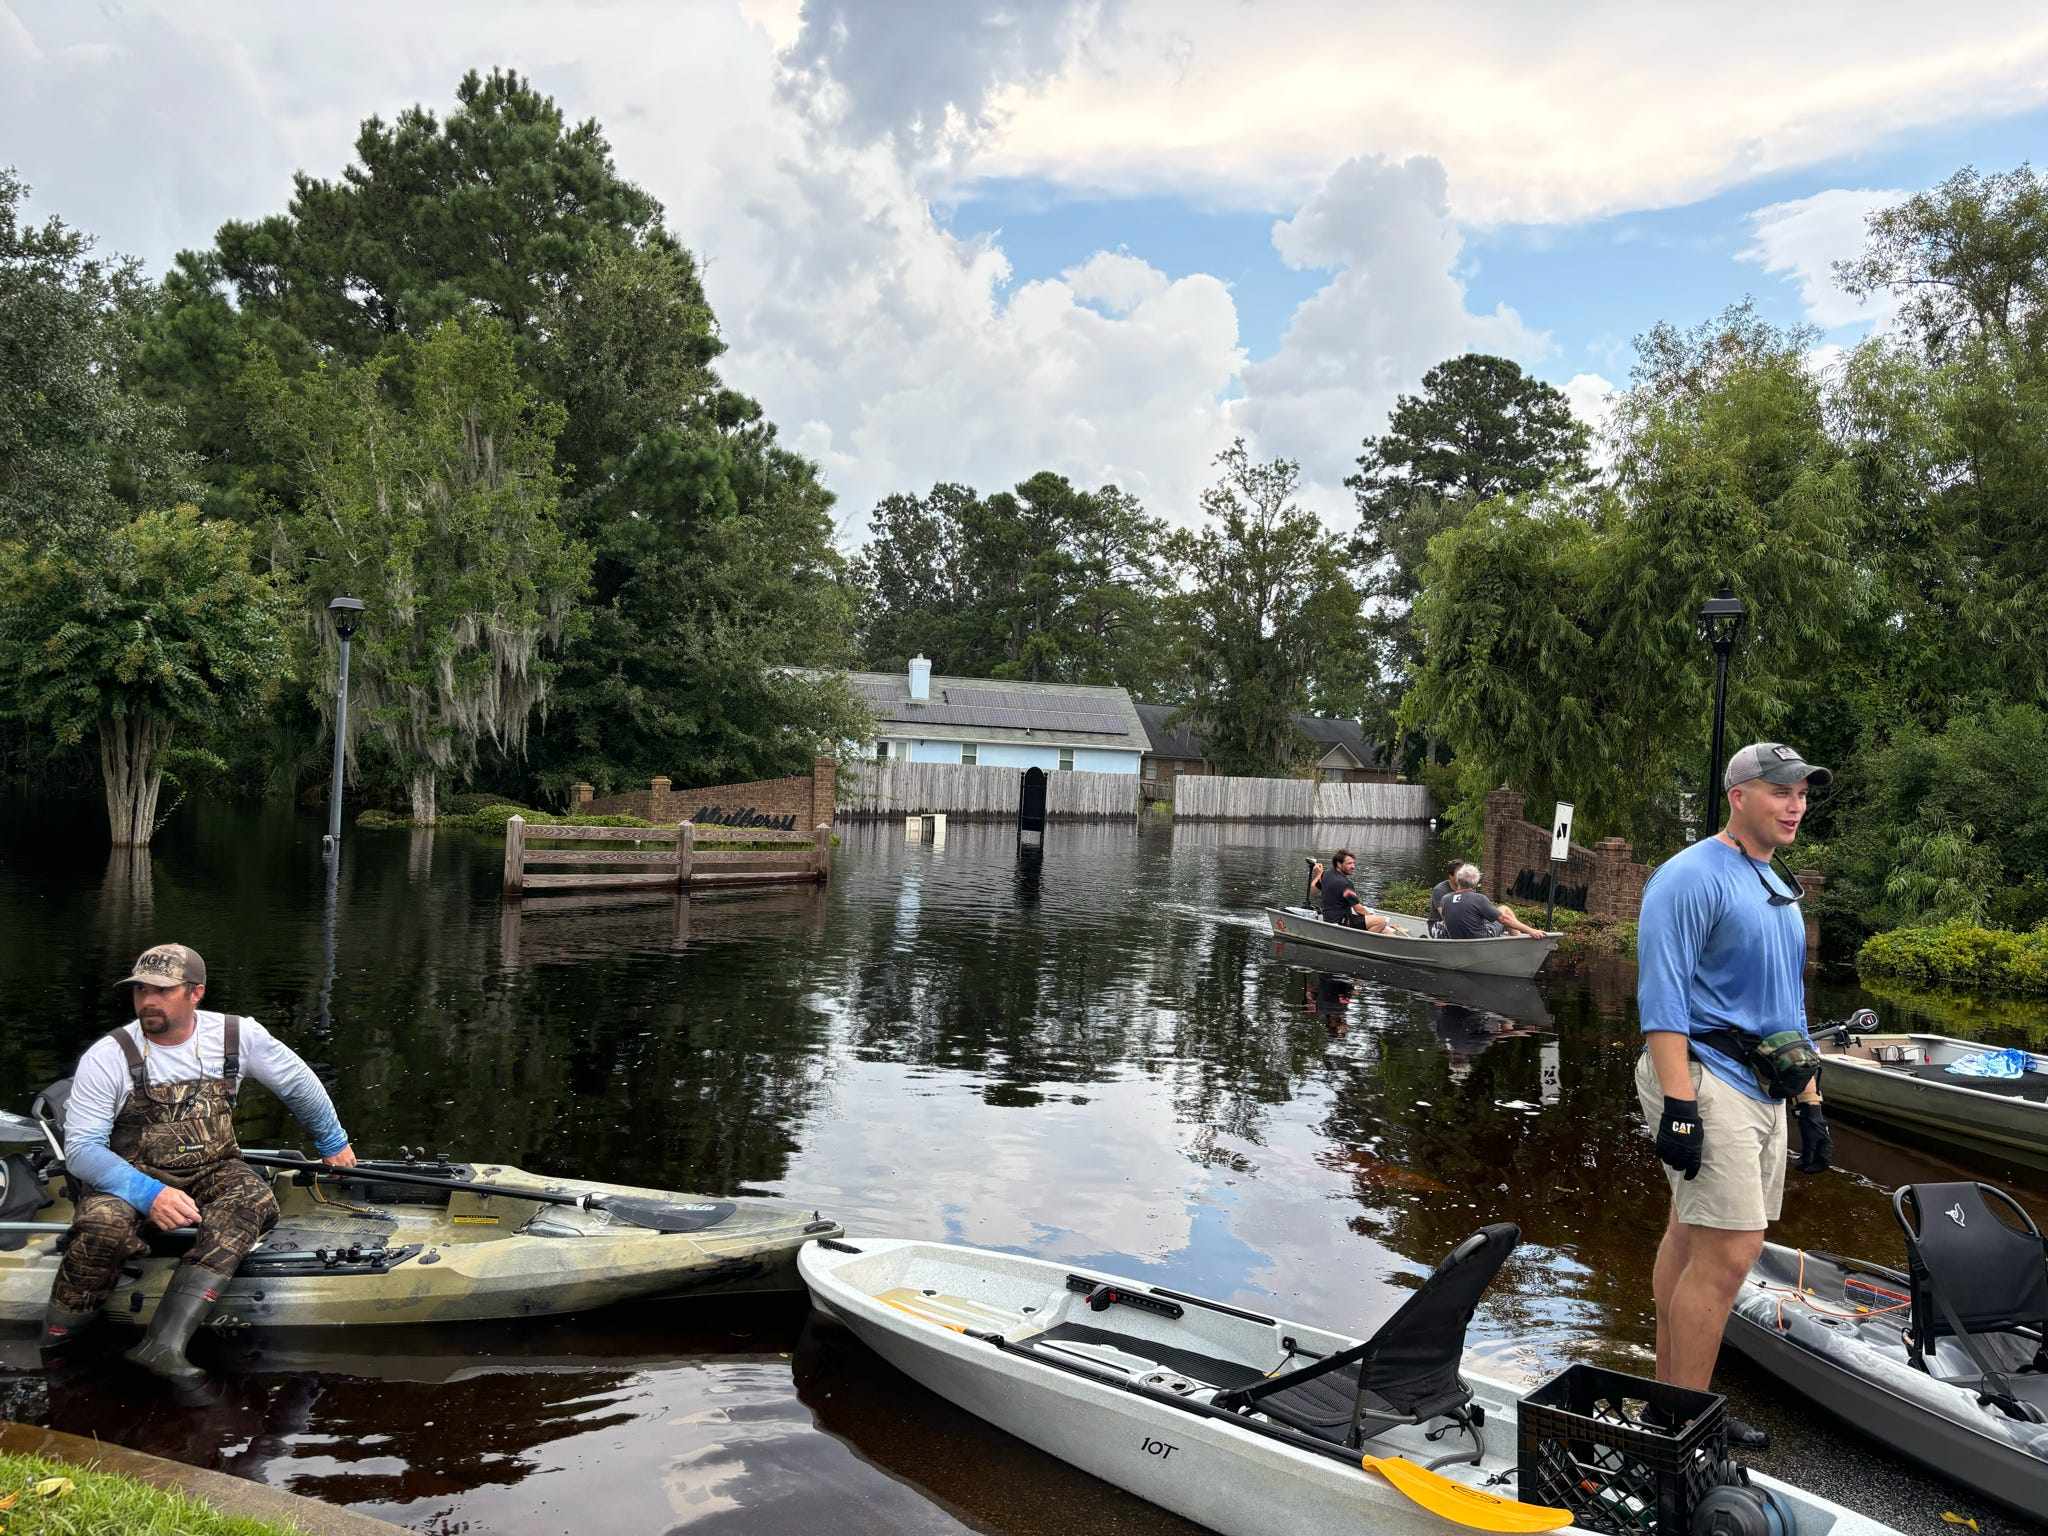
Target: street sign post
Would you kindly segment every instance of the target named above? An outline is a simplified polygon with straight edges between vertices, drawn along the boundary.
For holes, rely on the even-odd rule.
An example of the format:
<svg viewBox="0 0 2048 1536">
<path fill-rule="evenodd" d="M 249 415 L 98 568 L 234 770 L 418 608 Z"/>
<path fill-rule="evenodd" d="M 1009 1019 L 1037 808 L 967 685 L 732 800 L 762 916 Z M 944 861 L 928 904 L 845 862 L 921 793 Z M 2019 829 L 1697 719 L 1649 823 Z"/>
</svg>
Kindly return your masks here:
<svg viewBox="0 0 2048 1536">
<path fill-rule="evenodd" d="M 1554 917 L 1555 892 L 1558 868 L 1569 859 L 1570 837 L 1574 808 L 1572 802 L 1557 802 L 1554 813 L 1550 871 L 1546 904 L 1545 930 L 1549 931 Z"/>
</svg>

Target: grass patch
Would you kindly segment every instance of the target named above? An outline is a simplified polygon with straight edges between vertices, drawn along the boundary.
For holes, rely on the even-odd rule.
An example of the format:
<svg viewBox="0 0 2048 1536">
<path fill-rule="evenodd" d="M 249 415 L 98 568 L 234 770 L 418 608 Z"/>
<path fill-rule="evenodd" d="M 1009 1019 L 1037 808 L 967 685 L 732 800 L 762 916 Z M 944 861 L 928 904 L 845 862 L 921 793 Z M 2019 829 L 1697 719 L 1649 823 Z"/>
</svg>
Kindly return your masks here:
<svg viewBox="0 0 2048 1536">
<path fill-rule="evenodd" d="M 1638 925 L 1634 920 L 1612 921 L 1596 920 L 1574 910 L 1559 908 L 1553 915 L 1554 930 L 1563 934 L 1553 954 L 1553 963 L 1561 961 L 1568 963 L 1584 958 L 1603 956 L 1634 958 L 1637 949 Z M 1533 926 L 1541 922 L 1541 913 L 1532 907 L 1527 912 L 1518 914 Z"/>
<path fill-rule="evenodd" d="M 7 1536 L 301 1536 L 299 1527 L 222 1514 L 206 1504 L 123 1477 L 41 1458 L 0 1454 L 0 1501 L 13 1497 L 13 1506 L 0 1516 Z M 54 1477 L 70 1480 L 71 1491 L 53 1496 L 39 1496 L 36 1485 Z"/>
<path fill-rule="evenodd" d="M 1380 909 L 1418 917 L 1428 917 L 1431 887 L 1413 881 L 1395 880 L 1385 884 L 1371 904 Z"/>
</svg>

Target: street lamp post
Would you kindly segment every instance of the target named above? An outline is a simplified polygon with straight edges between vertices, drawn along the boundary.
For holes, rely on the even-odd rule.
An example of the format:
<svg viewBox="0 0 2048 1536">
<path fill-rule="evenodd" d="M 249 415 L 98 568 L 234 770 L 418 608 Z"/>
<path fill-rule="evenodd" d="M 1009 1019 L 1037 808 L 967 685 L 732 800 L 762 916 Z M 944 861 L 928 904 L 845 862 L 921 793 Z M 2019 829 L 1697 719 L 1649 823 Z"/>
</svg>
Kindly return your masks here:
<svg viewBox="0 0 2048 1536">
<path fill-rule="evenodd" d="M 1709 768 L 1701 823 L 1703 836 L 1712 831 L 1712 822 L 1718 818 L 1722 793 L 1726 688 L 1729 659 L 1746 621 L 1746 605 L 1732 593 L 1732 587 L 1724 581 L 1719 594 L 1702 605 L 1698 615 L 1698 631 L 1701 639 L 1710 645 L 1716 657 L 1715 693 Z"/>
<path fill-rule="evenodd" d="M 340 642 L 340 659 L 329 806 L 329 827 L 326 836 L 326 847 L 330 853 L 338 852 L 341 824 L 342 784 L 347 723 L 350 642 L 365 606 L 360 599 L 339 595 L 328 604 Z"/>
</svg>

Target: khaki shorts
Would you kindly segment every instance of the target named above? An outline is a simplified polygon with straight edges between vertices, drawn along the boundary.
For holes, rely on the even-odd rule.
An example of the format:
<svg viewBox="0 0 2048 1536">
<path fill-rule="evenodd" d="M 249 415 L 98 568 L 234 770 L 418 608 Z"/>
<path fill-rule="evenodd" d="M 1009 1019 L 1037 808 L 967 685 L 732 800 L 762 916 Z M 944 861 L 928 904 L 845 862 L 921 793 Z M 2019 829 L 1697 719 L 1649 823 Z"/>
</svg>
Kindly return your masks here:
<svg viewBox="0 0 2048 1536">
<path fill-rule="evenodd" d="M 1685 1225 L 1726 1230 L 1763 1231 L 1781 1215 L 1788 1146 L 1787 1113 L 1782 1102 L 1757 1100 L 1722 1082 L 1694 1060 L 1689 1063 L 1704 1140 L 1701 1167 L 1693 1180 L 1659 1161 L 1671 1185 L 1678 1221 Z M 1647 1049 L 1639 1056 L 1635 1080 L 1646 1121 L 1654 1127 L 1661 1119 L 1664 1093 Z"/>
</svg>

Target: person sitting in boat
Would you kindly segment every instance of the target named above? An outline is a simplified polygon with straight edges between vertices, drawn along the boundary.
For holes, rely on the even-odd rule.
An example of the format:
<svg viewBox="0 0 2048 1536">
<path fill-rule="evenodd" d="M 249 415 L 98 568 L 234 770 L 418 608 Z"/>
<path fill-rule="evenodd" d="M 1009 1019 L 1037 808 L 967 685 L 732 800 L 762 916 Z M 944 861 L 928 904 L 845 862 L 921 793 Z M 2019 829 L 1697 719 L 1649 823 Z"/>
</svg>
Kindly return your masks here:
<svg viewBox="0 0 2048 1536">
<path fill-rule="evenodd" d="M 1325 921 L 1377 933 L 1386 932 L 1390 924 L 1385 917 L 1368 910 L 1352 884 L 1352 875 L 1356 867 L 1356 860 L 1349 850 L 1340 848 L 1335 853 L 1320 882 L 1321 915 Z"/>
<path fill-rule="evenodd" d="M 1544 934 L 1520 921 L 1512 909 L 1496 905 L 1479 890 L 1481 873 L 1475 865 L 1463 862 L 1455 872 L 1455 887 L 1443 903 L 1442 936 L 1448 939 L 1473 939 L 1505 935 L 1538 938 Z"/>
<path fill-rule="evenodd" d="M 183 1227 L 198 1229 L 131 1360 L 172 1380 L 189 1381 L 203 1374 L 185 1357 L 186 1346 L 249 1251 L 279 1217 L 268 1182 L 242 1160 L 233 1125 L 234 1101 L 242 1072 L 274 1091 L 302 1122 L 327 1166 L 352 1167 L 357 1162 L 327 1091 L 304 1061 L 254 1020 L 198 1011 L 207 979 L 203 959 L 186 945 L 162 944 L 145 951 L 121 986 L 130 989 L 136 1017 L 86 1050 L 74 1072 L 65 1124 L 65 1167 L 84 1188 L 46 1312 L 44 1348 L 60 1347 L 95 1317 L 139 1243 L 142 1221 L 166 1232 Z"/>
<path fill-rule="evenodd" d="M 1456 877 L 1462 861 L 1454 860 L 1447 866 L 1446 877 L 1437 883 L 1430 893 L 1428 920 L 1430 935 L 1434 937 L 1442 937 L 1443 904 L 1456 888 Z"/>
</svg>

